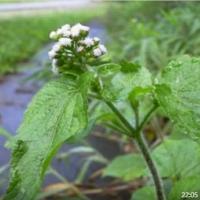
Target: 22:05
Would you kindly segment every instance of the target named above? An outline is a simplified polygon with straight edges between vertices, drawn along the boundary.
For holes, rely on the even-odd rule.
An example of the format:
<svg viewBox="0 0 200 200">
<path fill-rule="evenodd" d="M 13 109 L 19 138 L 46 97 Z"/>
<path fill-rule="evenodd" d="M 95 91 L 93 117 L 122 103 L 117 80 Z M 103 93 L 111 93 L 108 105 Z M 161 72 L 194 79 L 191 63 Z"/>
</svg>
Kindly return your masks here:
<svg viewBox="0 0 200 200">
<path fill-rule="evenodd" d="M 182 192 L 181 194 L 181 198 L 185 199 L 190 198 L 198 198 L 199 197 L 198 192 Z"/>
</svg>

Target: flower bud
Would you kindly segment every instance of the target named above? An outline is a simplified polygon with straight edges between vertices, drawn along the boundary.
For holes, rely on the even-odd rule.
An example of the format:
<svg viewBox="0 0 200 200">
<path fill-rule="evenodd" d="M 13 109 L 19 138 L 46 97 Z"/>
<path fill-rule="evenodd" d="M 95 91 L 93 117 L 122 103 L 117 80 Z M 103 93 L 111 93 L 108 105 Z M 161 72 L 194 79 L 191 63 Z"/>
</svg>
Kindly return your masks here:
<svg viewBox="0 0 200 200">
<path fill-rule="evenodd" d="M 94 37 L 93 39 L 95 44 L 99 44 L 100 40 L 98 37 Z"/>
<path fill-rule="evenodd" d="M 94 43 L 93 39 L 89 38 L 87 38 L 81 42 L 88 48 L 93 46 L 94 44 Z"/>
<path fill-rule="evenodd" d="M 100 48 L 97 48 L 93 50 L 93 55 L 96 57 L 100 57 L 102 54 L 102 52 Z"/>
<path fill-rule="evenodd" d="M 57 39 L 58 36 L 56 32 L 54 31 L 52 31 L 49 36 L 51 40 L 52 39 Z"/>
<path fill-rule="evenodd" d="M 83 34 L 88 34 L 89 30 L 89 27 L 81 25 L 79 22 L 78 24 L 74 25 L 71 29 L 71 33 L 72 37 L 80 37 L 82 33 Z"/>
<path fill-rule="evenodd" d="M 66 31 L 69 30 L 71 29 L 69 28 L 71 28 L 69 24 L 66 24 L 62 26 L 61 29 Z"/>
<path fill-rule="evenodd" d="M 99 47 L 103 54 L 107 53 L 107 50 L 105 46 L 101 44 L 100 43 Z"/>
<path fill-rule="evenodd" d="M 71 46 L 72 40 L 69 38 L 60 38 L 59 40 L 59 44 L 62 46 L 67 46 L 65 47 L 70 46 Z"/>
</svg>

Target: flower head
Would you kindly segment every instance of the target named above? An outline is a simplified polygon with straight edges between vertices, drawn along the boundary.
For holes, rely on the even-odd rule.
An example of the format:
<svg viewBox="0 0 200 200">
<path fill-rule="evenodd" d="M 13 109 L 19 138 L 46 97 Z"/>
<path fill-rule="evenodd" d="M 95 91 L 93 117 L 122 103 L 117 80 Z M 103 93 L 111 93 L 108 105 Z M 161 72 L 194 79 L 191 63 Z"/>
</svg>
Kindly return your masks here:
<svg viewBox="0 0 200 200">
<path fill-rule="evenodd" d="M 87 69 L 83 66 L 89 65 L 97 59 L 106 53 L 107 51 L 104 45 L 100 44 L 100 39 L 96 37 L 92 38 L 88 37 L 89 31 L 89 27 L 79 24 L 77 24 L 71 27 L 69 24 L 64 25 L 55 31 L 50 32 L 50 38 L 56 40 L 56 42 L 53 46 L 51 50 L 49 52 L 49 57 L 52 61 L 52 71 L 57 74 L 61 71 L 64 71 L 74 67 L 77 69 L 77 67 L 81 70 L 85 70 Z"/>
<path fill-rule="evenodd" d="M 91 38 L 84 38 L 86 39 L 82 41 L 82 45 L 83 43 L 87 48 L 88 46 L 88 48 L 93 46 L 94 44 L 94 40 Z"/>
<path fill-rule="evenodd" d="M 106 52 L 107 54 L 107 50 L 105 46 L 101 44 L 97 46 L 98 47 L 93 50 L 93 54 L 95 57 L 99 57 L 105 54 Z"/>
<path fill-rule="evenodd" d="M 59 44 L 62 46 L 71 46 L 72 40 L 69 38 L 60 38 L 59 40 Z"/>
<path fill-rule="evenodd" d="M 97 48 L 93 50 L 93 55 L 96 57 L 100 57 L 102 54 L 102 52 L 100 48 Z"/>
<path fill-rule="evenodd" d="M 89 30 L 89 27 L 81 25 L 79 22 L 78 24 L 74 25 L 71 29 L 71 33 L 72 37 L 77 37 L 81 36 L 82 33 L 84 36 L 88 34 Z"/>
</svg>

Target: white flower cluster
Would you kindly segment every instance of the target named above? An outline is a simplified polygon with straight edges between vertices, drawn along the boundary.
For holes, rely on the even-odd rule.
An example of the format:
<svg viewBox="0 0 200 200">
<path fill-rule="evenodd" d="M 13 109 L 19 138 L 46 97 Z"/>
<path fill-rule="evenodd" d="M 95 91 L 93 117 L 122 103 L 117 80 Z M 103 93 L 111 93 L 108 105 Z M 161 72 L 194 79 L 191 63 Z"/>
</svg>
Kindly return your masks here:
<svg viewBox="0 0 200 200">
<path fill-rule="evenodd" d="M 57 41 L 49 52 L 49 57 L 52 61 L 52 70 L 55 74 L 59 73 L 59 68 L 63 66 L 71 65 L 71 66 L 85 63 L 83 64 L 87 64 L 87 61 L 92 59 L 96 59 L 105 54 L 107 51 L 106 47 L 104 45 L 100 44 L 100 39 L 96 37 L 92 38 L 88 37 L 89 31 L 89 27 L 79 24 L 77 24 L 71 27 L 68 23 L 60 28 L 56 31 L 52 31 L 50 34 L 50 38 L 55 40 Z"/>
</svg>

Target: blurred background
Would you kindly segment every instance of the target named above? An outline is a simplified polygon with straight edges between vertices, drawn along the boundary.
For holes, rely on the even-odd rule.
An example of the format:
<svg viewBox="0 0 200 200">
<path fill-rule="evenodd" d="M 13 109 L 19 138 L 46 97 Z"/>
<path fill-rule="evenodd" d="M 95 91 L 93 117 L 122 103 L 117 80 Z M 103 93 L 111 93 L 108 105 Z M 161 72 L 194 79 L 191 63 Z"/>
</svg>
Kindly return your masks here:
<svg viewBox="0 0 200 200">
<path fill-rule="evenodd" d="M 49 33 L 64 24 L 82 23 L 91 27 L 91 36 L 99 36 L 108 49 L 110 59 L 116 62 L 126 59 L 130 61 L 138 62 L 156 74 L 175 56 L 183 54 L 200 55 L 200 2 L 165 1 L 118 1 L 84 0 L 45 0 L 41 1 L 35 0 L 0 0 L 0 197 L 4 194 L 8 181 L 10 152 L 5 146 L 6 142 L 15 135 L 28 103 L 32 97 L 45 82 L 52 78 L 51 67 L 47 56 L 52 44 L 49 38 Z M 91 199 L 99 200 L 130 200 L 131 196 L 144 182 L 137 179 L 133 181 L 131 176 L 127 177 L 128 172 L 122 175 L 118 175 L 117 171 L 108 172 L 107 176 L 102 176 L 104 170 L 109 163 L 118 156 L 136 151 L 132 142 L 120 134 L 111 132 L 109 128 L 103 129 L 100 124 L 107 124 L 108 120 L 102 120 L 96 128 L 91 126 L 92 134 L 77 143 L 65 144 L 54 159 L 49 169 L 38 199 L 66 199 L 66 185 L 78 185 L 83 193 Z M 157 133 L 162 131 L 162 135 L 171 134 L 171 124 L 166 122 L 166 118 L 155 117 L 144 132 L 150 144 L 154 143 Z M 109 120 L 114 120 L 111 116 Z M 111 188 L 107 192 L 106 188 Z"/>
</svg>

